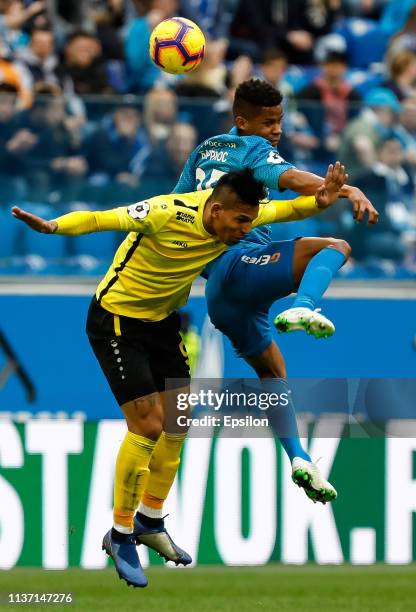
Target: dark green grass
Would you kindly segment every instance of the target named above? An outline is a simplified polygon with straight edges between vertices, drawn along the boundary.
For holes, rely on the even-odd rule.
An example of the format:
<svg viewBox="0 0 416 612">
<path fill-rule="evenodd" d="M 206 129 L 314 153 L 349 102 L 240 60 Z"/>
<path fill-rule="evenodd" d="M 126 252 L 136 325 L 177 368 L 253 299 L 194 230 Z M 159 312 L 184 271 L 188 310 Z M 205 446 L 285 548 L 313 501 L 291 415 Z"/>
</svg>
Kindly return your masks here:
<svg viewBox="0 0 416 612">
<path fill-rule="evenodd" d="M 182 570 L 172 570 L 165 568 L 154 568 L 147 570 L 150 585 L 145 589 L 128 588 L 116 575 L 113 569 L 101 571 L 86 571 L 75 569 L 55 572 L 35 569 L 18 569 L 0 572 L 0 590 L 3 603 L 7 592 L 72 592 L 76 601 L 72 604 L 64 606 L 55 604 L 43 605 L 0 605 L 1 610 L 37 609 L 42 610 L 96 610 L 102 612 L 122 612 L 126 610 L 172 612 L 251 612 L 255 611 L 306 612 L 408 612 L 416 611 L 416 585 L 415 566 L 391 567 L 380 565 L 369 567 L 321 567 L 313 565 L 298 567 L 272 564 L 262 568 L 227 568 L 216 566 Z"/>
</svg>

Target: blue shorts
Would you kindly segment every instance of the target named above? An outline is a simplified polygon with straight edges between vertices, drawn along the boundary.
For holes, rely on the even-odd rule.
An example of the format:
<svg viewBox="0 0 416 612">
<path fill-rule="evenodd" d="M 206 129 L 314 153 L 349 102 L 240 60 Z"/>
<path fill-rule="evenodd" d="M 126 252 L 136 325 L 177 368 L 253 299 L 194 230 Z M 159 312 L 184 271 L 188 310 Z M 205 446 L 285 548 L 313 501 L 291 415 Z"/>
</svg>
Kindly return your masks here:
<svg viewBox="0 0 416 612">
<path fill-rule="evenodd" d="M 272 340 L 272 330 L 269 320 L 269 309 L 273 302 L 290 294 L 295 290 L 292 271 L 295 240 L 287 240 L 241 249 L 232 249 L 223 254 L 214 264 L 210 264 L 206 290 L 208 313 L 214 326 L 229 338 L 240 356 L 247 357 L 259 355 L 268 347 Z"/>
</svg>

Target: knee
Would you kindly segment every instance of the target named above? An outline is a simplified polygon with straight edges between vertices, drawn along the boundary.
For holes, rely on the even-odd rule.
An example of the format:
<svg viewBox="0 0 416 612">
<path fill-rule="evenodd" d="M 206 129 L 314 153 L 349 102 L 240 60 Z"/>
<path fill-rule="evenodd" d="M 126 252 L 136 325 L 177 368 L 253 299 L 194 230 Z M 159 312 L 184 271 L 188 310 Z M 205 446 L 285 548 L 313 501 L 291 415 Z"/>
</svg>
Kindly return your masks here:
<svg viewBox="0 0 416 612">
<path fill-rule="evenodd" d="M 344 255 L 347 261 L 351 255 L 352 250 L 350 245 L 346 240 L 335 238 L 328 238 L 328 243 L 325 248 L 333 248 L 339 251 L 344 254 Z"/>
<path fill-rule="evenodd" d="M 123 410 L 129 431 L 136 434 L 140 435 L 152 440 L 157 440 L 162 432 L 163 428 L 164 417 L 163 408 L 159 398 L 157 401 L 154 397 L 150 399 L 139 399 L 123 406 Z"/>
<path fill-rule="evenodd" d="M 163 429 L 163 423 L 162 419 L 153 417 L 149 416 L 143 417 L 138 417 L 134 419 L 130 418 L 126 419 L 128 428 L 131 432 L 142 436 L 151 440 L 157 441 L 161 434 Z"/>
</svg>

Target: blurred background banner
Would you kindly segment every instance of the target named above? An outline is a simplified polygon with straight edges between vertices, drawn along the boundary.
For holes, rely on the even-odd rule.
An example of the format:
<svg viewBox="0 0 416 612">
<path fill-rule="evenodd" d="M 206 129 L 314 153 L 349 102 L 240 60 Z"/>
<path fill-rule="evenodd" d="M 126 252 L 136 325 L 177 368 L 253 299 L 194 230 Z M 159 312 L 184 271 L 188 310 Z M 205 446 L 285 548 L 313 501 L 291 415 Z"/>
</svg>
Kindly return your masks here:
<svg viewBox="0 0 416 612">
<path fill-rule="evenodd" d="M 90 300 L 95 288 L 94 284 L 54 284 L 1 285 L 0 315 L 1 327 L 18 360 L 30 379 L 36 393 L 35 401 L 29 401 L 26 388 L 15 371 L 11 371 L 3 381 L 0 393 L 0 414 L 22 412 L 73 415 L 80 412 L 89 420 L 99 420 L 103 418 L 120 418 L 120 411 L 97 364 L 85 333 L 85 320 Z M 316 379 L 374 378 L 379 379 L 413 379 L 416 371 L 415 319 L 416 303 L 416 292 L 412 287 L 396 285 L 390 288 L 343 285 L 334 287 L 322 305 L 326 314 L 336 324 L 337 332 L 332 338 L 318 342 L 304 334 L 279 335 L 278 343 L 286 359 L 289 379 L 303 378 Z M 253 373 L 244 361 L 237 358 L 230 342 L 212 326 L 207 317 L 202 285 L 195 285 L 189 304 L 183 314 L 183 332 L 192 354 L 194 375 L 198 378 L 253 378 Z M 11 367 L 9 361 L 0 345 L 0 371 Z M 290 299 L 278 302 L 272 309 L 272 316 L 285 308 Z M 372 399 L 373 412 L 377 414 L 377 399 Z M 397 402 L 391 401 L 392 411 L 397 409 Z M 307 402 L 302 401 L 302 410 L 308 410 Z M 334 297 L 345 294 L 351 297 Z M 408 410 L 416 410 L 414 404 Z"/>
<path fill-rule="evenodd" d="M 315 423 L 308 451 L 315 457 L 323 456 L 319 466 L 325 476 L 331 471 L 331 479 L 342 493 L 335 503 L 324 506 L 312 503 L 291 481 L 289 464 L 273 437 L 258 439 L 247 438 L 229 439 L 220 431 L 205 439 L 190 438 L 185 446 L 180 475 L 166 503 L 167 525 L 199 564 L 222 563 L 229 565 L 261 565 L 271 560 L 302 564 L 307 562 L 371 564 L 377 561 L 403 564 L 415 560 L 416 539 L 413 527 L 413 514 L 416 510 L 416 486 L 413 477 L 413 459 L 416 446 L 416 439 L 344 439 L 340 437 L 343 424 L 342 418 L 339 423 L 339 436 L 320 438 L 320 420 Z M 97 423 L 84 423 L 79 420 L 57 420 L 34 419 L 19 425 L 10 421 L 0 420 L 0 568 L 5 569 L 20 565 L 59 569 L 74 565 L 92 569 L 106 567 L 107 560 L 99 545 L 103 534 L 111 523 L 114 461 L 125 430 L 124 421 L 104 420 Z M 161 563 L 154 554 L 140 546 L 143 565 Z"/>
</svg>

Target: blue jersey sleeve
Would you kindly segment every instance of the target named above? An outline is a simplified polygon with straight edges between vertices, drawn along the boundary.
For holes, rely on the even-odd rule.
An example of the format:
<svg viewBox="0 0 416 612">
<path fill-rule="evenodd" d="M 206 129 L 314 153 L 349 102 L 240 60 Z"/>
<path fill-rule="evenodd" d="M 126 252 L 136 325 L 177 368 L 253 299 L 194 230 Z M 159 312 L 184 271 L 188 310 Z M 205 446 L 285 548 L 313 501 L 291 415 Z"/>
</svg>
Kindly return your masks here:
<svg viewBox="0 0 416 612">
<path fill-rule="evenodd" d="M 273 146 L 262 138 L 261 141 L 252 148 L 246 159 L 245 165 L 253 169 L 255 178 L 263 183 L 270 189 L 279 189 L 279 179 L 282 174 L 289 169 L 294 168 L 294 166 L 283 159 Z"/>
<path fill-rule="evenodd" d="M 199 147 L 197 147 L 192 153 L 188 159 L 184 167 L 180 177 L 174 189 L 173 188 L 173 193 L 188 193 L 193 192 L 197 190 L 196 172 L 196 168 L 195 164 L 198 156 Z"/>
</svg>

